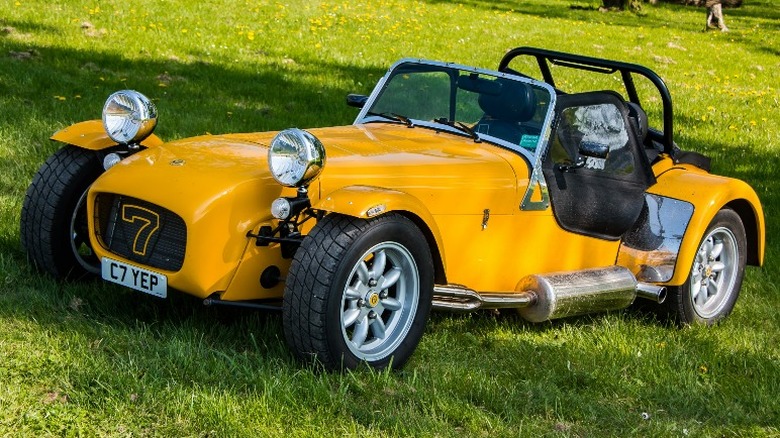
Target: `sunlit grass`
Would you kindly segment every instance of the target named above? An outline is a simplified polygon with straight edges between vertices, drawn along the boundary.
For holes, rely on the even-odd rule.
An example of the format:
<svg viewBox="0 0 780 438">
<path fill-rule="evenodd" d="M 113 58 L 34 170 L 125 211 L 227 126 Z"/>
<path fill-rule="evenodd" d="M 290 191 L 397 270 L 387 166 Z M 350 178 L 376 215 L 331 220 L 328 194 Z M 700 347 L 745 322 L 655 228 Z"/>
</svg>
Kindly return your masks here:
<svg viewBox="0 0 780 438">
<path fill-rule="evenodd" d="M 11 0 L 0 5 L 0 435 L 334 436 L 339 435 L 426 436 L 768 436 L 780 434 L 780 313 L 778 309 L 777 227 L 780 114 L 780 45 L 776 37 L 780 13 L 771 1 L 748 1 L 741 9 L 724 11 L 731 33 L 703 32 L 704 10 L 671 5 L 645 6 L 640 14 L 571 9 L 569 5 L 596 6 L 599 1 L 489 0 L 439 1 L 243 1 L 199 2 L 142 0 L 122 3 Z M 389 65 L 401 57 L 423 57 L 495 69 L 504 51 L 522 44 L 640 63 L 662 75 L 674 97 L 677 143 L 713 157 L 714 172 L 748 180 L 764 201 L 768 231 L 767 266 L 747 271 L 743 292 L 732 317 L 719 327 L 679 329 L 628 311 L 532 325 L 513 315 L 433 316 L 419 348 L 402 372 L 322 374 L 296 363 L 285 347 L 278 316 L 203 308 L 198 301 L 176 295 L 165 302 L 104 284 L 56 283 L 30 269 L 19 246 L 19 214 L 25 190 L 37 168 L 57 146 L 47 139 L 55 131 L 78 121 L 99 118 L 104 99 L 119 88 L 134 88 L 153 98 L 160 112 L 159 135 L 166 139 L 202 134 L 350 124 L 357 112 L 343 104 L 347 92 L 367 93 Z M 591 86 L 573 77 L 565 86 Z"/>
</svg>

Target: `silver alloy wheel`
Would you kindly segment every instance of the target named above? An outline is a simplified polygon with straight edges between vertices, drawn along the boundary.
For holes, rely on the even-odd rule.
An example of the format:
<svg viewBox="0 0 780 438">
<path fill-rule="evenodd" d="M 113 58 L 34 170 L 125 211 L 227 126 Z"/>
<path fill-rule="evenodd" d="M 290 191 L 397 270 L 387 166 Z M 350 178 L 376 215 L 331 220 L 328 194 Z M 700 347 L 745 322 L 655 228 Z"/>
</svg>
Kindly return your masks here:
<svg viewBox="0 0 780 438">
<path fill-rule="evenodd" d="M 100 274 L 100 265 L 90 243 L 88 233 L 86 201 L 88 188 L 80 197 L 74 210 L 71 216 L 69 231 L 70 231 L 70 243 L 73 254 L 78 263 L 88 272 L 95 274 Z"/>
<path fill-rule="evenodd" d="M 720 227 L 711 231 L 705 238 L 699 248 L 695 258 L 690 277 L 690 297 L 694 310 L 701 318 L 708 319 L 719 315 L 727 304 L 730 298 L 735 292 L 735 286 L 738 276 L 739 263 L 738 244 L 735 236 L 729 228 Z"/>
<path fill-rule="evenodd" d="M 413 257 L 407 248 L 395 242 L 383 242 L 369 249 L 352 269 L 342 295 L 341 312 L 341 330 L 346 344 L 352 353 L 361 360 L 370 361 L 378 361 L 393 353 L 405 339 L 415 318 L 419 302 L 420 273 Z"/>
</svg>

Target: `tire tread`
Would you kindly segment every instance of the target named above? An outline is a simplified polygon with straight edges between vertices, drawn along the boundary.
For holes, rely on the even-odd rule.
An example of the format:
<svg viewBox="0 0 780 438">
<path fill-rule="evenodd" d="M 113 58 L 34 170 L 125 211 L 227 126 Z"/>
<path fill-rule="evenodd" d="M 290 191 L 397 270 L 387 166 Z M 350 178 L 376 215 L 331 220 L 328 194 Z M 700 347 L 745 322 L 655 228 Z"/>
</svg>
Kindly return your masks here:
<svg viewBox="0 0 780 438">
<path fill-rule="evenodd" d="M 38 170 L 26 192 L 21 213 L 20 226 L 21 244 L 29 259 L 37 268 L 57 278 L 81 277 L 86 273 L 72 255 L 69 243 L 66 249 L 62 242 L 68 242 L 69 222 L 72 211 L 66 211 L 75 207 L 74 203 L 102 171 L 101 162 L 96 152 L 68 145 L 54 152 Z"/>
</svg>

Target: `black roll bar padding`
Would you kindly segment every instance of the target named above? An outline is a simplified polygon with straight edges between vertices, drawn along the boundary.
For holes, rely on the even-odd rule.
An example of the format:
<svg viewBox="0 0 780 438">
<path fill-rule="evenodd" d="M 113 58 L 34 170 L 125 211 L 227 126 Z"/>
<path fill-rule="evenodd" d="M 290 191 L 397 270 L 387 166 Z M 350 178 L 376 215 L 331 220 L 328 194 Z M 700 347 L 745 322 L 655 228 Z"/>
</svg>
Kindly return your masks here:
<svg viewBox="0 0 780 438">
<path fill-rule="evenodd" d="M 550 64 L 573 68 L 605 74 L 612 74 L 620 72 L 630 102 L 640 104 L 638 94 L 631 74 L 634 73 L 643 76 L 652 82 L 658 90 L 662 99 L 663 113 L 663 130 L 661 142 L 664 148 L 664 152 L 674 155 L 676 151 L 673 136 L 673 112 L 671 96 L 665 83 L 654 71 L 641 65 L 573 54 L 532 47 L 519 47 L 511 50 L 506 53 L 499 64 L 498 71 L 508 71 L 507 67 L 512 60 L 519 56 L 530 56 L 536 58 L 543 80 L 551 86 L 556 87 L 550 68 Z"/>
</svg>

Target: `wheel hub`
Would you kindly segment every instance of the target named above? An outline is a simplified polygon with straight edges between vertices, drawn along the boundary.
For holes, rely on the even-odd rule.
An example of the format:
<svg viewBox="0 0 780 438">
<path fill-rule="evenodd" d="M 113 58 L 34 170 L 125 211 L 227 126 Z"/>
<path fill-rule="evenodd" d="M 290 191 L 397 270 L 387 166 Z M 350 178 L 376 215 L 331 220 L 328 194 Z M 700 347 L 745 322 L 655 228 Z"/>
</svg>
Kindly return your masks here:
<svg viewBox="0 0 780 438">
<path fill-rule="evenodd" d="M 378 303 L 379 305 L 380 299 L 379 295 L 378 293 L 374 291 L 370 291 L 366 301 L 371 308 L 376 307 Z"/>
</svg>

